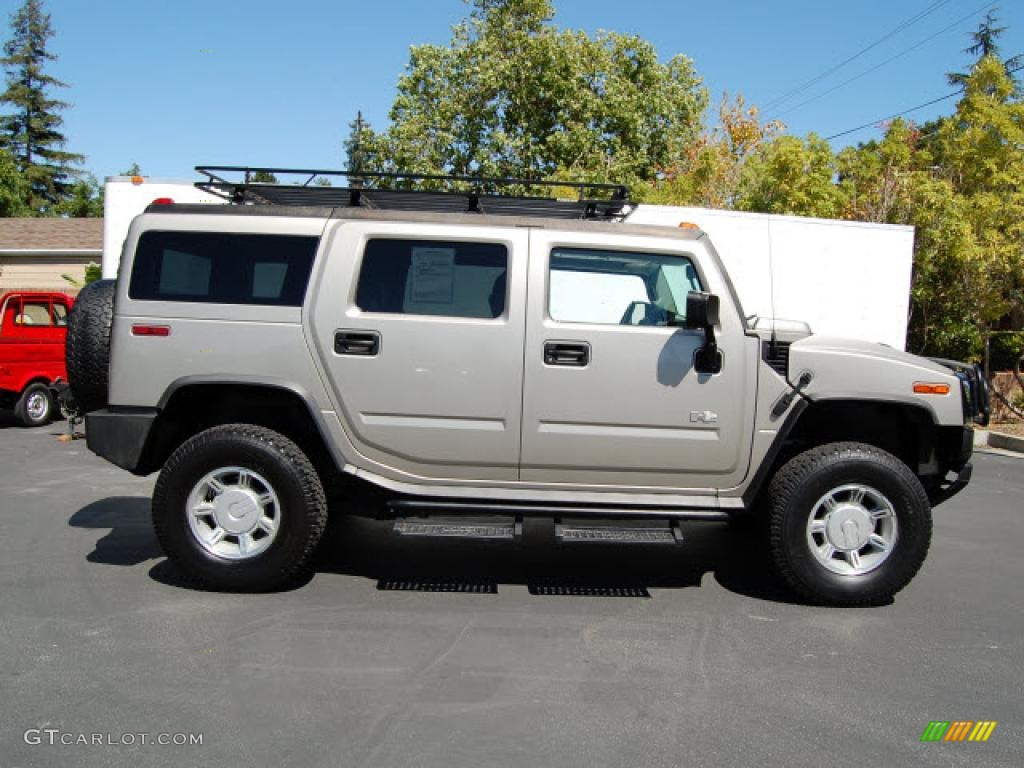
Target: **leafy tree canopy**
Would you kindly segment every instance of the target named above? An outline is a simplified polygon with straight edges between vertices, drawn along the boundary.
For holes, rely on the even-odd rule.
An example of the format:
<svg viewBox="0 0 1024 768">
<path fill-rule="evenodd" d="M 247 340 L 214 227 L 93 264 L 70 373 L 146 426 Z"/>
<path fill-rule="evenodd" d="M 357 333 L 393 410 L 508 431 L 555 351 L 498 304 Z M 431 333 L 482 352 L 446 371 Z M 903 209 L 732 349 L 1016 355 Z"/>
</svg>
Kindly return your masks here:
<svg viewBox="0 0 1024 768">
<path fill-rule="evenodd" d="M 708 97 L 689 58 L 679 55 L 662 64 L 651 44 L 636 36 L 603 31 L 592 37 L 580 31 L 558 29 L 552 22 L 554 12 L 551 0 L 473 0 L 469 18 L 454 27 L 450 45 L 415 45 L 390 113 L 391 126 L 366 145 L 366 164 L 370 170 L 400 169 L 411 172 L 467 174 L 627 182 L 653 178 L 657 169 L 672 166 L 697 134 Z"/>
</svg>

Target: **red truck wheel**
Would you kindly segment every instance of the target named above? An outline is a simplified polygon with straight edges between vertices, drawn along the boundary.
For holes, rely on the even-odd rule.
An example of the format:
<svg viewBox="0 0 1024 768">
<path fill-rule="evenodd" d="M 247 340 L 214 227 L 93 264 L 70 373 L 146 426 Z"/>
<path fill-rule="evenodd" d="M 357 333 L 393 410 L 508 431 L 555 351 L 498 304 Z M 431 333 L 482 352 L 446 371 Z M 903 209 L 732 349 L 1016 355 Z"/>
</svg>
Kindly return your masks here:
<svg viewBox="0 0 1024 768">
<path fill-rule="evenodd" d="M 28 386 L 22 393 L 15 407 L 14 414 L 17 421 L 20 425 L 27 427 L 33 427 L 46 425 L 51 421 L 54 409 L 54 400 L 48 385 L 38 382 Z"/>
</svg>

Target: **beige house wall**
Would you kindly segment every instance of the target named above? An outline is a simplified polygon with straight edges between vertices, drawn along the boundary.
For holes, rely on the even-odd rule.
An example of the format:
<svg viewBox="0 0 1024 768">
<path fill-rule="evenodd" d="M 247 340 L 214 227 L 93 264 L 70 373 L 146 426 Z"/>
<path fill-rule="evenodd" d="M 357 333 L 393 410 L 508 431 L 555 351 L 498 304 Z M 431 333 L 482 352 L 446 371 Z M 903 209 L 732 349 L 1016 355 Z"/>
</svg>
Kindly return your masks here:
<svg viewBox="0 0 1024 768">
<path fill-rule="evenodd" d="M 85 268 L 90 262 L 99 263 L 102 252 L 97 252 L 44 254 L 24 253 L 16 254 L 0 252 L 0 293 L 13 290 L 42 290 L 75 293 L 79 289 L 65 279 L 61 275 L 67 275 L 80 283 L 84 280 Z"/>
</svg>

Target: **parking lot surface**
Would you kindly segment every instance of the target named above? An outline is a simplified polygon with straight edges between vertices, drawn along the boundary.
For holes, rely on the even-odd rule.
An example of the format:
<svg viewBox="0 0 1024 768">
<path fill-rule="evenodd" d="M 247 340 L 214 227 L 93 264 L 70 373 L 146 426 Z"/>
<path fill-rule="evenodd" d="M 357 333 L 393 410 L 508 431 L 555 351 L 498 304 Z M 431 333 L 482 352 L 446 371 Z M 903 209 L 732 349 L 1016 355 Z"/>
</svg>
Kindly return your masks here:
<svg viewBox="0 0 1024 768">
<path fill-rule="evenodd" d="M 216 594 L 191 589 L 160 554 L 148 520 L 152 478 L 137 479 L 89 454 L 83 441 L 57 442 L 65 424 L 25 431 L 1 421 L 0 429 L 0 766 L 110 765 L 521 766 L 874 765 L 1019 766 L 1024 752 L 1024 460 L 979 454 L 972 485 L 936 512 L 932 551 L 918 578 L 887 607 L 843 610 L 795 605 L 766 578 L 758 539 L 720 524 L 687 525 L 680 546 L 555 543 L 550 524 L 531 523 L 517 543 L 399 538 L 387 522 L 348 518 L 335 528 L 312 577 L 288 591 L 266 595 Z M 998 721 L 987 743 L 921 743 L 922 731 L 932 720 Z M 201 734 L 202 744 L 153 744 L 159 734 Z"/>
</svg>

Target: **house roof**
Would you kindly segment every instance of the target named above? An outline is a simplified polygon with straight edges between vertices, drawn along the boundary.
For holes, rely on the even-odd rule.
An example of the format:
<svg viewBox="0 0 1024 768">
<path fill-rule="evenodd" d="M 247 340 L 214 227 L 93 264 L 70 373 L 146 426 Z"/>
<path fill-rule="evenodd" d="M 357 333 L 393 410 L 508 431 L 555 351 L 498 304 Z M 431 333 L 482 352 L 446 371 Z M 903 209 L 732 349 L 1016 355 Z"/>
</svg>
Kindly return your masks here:
<svg viewBox="0 0 1024 768">
<path fill-rule="evenodd" d="M 101 252 L 103 243 L 103 218 L 0 218 L 0 251 L 30 252 L 35 251 L 90 251 Z"/>
</svg>

